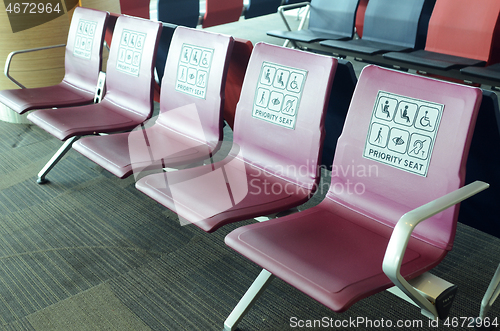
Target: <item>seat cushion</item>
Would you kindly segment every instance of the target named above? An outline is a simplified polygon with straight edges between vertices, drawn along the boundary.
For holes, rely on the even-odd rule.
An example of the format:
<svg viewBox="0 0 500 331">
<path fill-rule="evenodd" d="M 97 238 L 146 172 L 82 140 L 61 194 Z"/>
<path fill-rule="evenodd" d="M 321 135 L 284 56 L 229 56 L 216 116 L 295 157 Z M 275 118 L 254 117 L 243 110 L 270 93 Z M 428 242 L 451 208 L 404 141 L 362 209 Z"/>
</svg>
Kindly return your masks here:
<svg viewBox="0 0 500 331">
<path fill-rule="evenodd" d="M 133 172 L 137 174 L 142 171 L 167 167 L 175 167 L 179 165 L 186 165 L 210 158 L 221 145 L 216 141 L 204 144 L 195 140 L 167 129 L 155 123 L 150 129 L 114 134 L 103 136 L 88 136 L 77 141 L 72 147 L 80 153 L 120 178 L 129 177 Z"/>
<path fill-rule="evenodd" d="M 87 135 L 97 133 L 105 133 L 130 130 L 143 122 L 146 118 L 139 116 L 127 116 L 126 112 L 120 112 L 119 107 L 109 102 L 104 101 L 98 104 L 93 104 L 67 109 L 42 109 L 29 114 L 27 118 L 35 124 L 61 140 L 65 140 L 69 137 Z"/>
<path fill-rule="evenodd" d="M 16 89 L 0 91 L 0 102 L 20 114 L 22 114 L 30 110 L 56 107 L 58 108 L 65 107 L 78 106 L 93 103 L 94 93 L 75 87 L 74 86 L 63 81 L 57 85 L 45 87 L 25 89 Z"/>
<path fill-rule="evenodd" d="M 230 233 L 225 240 L 229 246 L 283 280 L 335 311 L 342 312 L 361 299 L 394 285 L 382 271 L 382 261 L 393 229 L 328 199 L 317 206 L 299 213 L 239 228 Z M 413 278 L 432 268 L 446 255 L 445 251 L 412 238 L 404 257 L 402 269 L 402 275 L 406 278 Z"/>
<path fill-rule="evenodd" d="M 202 24 L 202 27 L 205 28 L 224 24 L 238 21 L 242 13 L 243 9 L 243 0 L 212 0 L 205 3 L 205 12 Z"/>
<path fill-rule="evenodd" d="M 489 79 L 498 81 L 499 85 L 500 83 L 500 63 L 498 63 L 493 65 L 485 67 L 478 67 L 474 66 L 463 68 L 460 70 L 462 74 L 481 77 Z"/>
<path fill-rule="evenodd" d="M 301 204 L 309 199 L 312 191 L 268 173 L 263 169 L 252 166 L 239 158 L 227 157 L 223 161 L 199 167 L 166 173 L 149 175 L 137 181 L 136 186 L 139 190 L 178 214 L 182 222 L 193 223 L 205 231 L 211 232 L 226 224 L 272 213 L 291 208 Z"/>
<path fill-rule="evenodd" d="M 379 42 L 360 39 L 356 39 L 354 40 L 345 41 L 327 40 L 319 43 L 323 46 L 334 48 L 342 51 L 354 52 L 369 55 L 373 55 L 377 54 L 392 51 L 399 52 L 408 51 L 412 49 L 409 47 L 383 43 Z"/>
<path fill-rule="evenodd" d="M 320 32 L 307 29 L 308 30 L 288 31 L 281 31 L 277 30 L 269 31 L 266 33 L 271 36 L 280 38 L 284 39 L 288 39 L 301 42 L 305 42 L 307 43 L 312 42 L 329 39 L 336 40 L 346 40 L 351 38 L 344 35 L 333 33 Z"/>
</svg>

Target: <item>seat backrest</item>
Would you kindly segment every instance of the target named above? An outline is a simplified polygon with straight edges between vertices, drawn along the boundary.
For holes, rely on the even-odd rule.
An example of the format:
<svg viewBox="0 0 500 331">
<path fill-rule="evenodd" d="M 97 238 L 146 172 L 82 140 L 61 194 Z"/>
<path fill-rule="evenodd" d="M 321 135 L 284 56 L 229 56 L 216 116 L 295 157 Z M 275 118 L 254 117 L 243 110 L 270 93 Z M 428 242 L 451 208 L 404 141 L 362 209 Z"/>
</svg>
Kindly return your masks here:
<svg viewBox="0 0 500 331">
<path fill-rule="evenodd" d="M 202 24 L 203 29 L 204 28 L 238 21 L 243 11 L 243 0 L 205 0 L 205 12 Z"/>
<path fill-rule="evenodd" d="M 153 108 L 153 98 L 154 66 L 162 25 L 158 22 L 122 15 L 117 20 L 114 31 L 113 39 L 107 64 L 106 77 L 106 94 L 102 102 L 109 102 L 117 106 L 116 110 L 126 112 L 128 116 L 134 116 L 143 120 L 151 116 Z"/>
<path fill-rule="evenodd" d="M 150 0 L 120 0 L 121 14 L 148 19 L 150 19 Z"/>
<path fill-rule="evenodd" d="M 496 0 L 483 0 L 479 2 L 474 0 L 437 0 L 429 24 L 429 28 L 425 50 L 441 53 L 485 61 L 489 64 L 500 62 L 500 28 L 499 23 L 500 1 Z"/>
<path fill-rule="evenodd" d="M 198 24 L 200 13 L 200 4 L 199 0 L 157 0 L 157 15 L 158 21 L 189 27 L 195 28 Z"/>
<path fill-rule="evenodd" d="M 418 49 L 424 49 L 429 19 L 436 0 L 407 0 L 403 1 L 383 0 L 370 0 L 367 5 L 365 16 L 363 31 L 363 39 L 366 40 L 379 42 Z"/>
<path fill-rule="evenodd" d="M 94 94 L 102 64 L 102 52 L 106 25 L 109 17 L 109 13 L 92 9 L 77 7 L 73 14 L 67 41 L 65 59 L 65 72 L 64 81 Z"/>
<path fill-rule="evenodd" d="M 232 37 L 201 30 L 178 26 L 174 33 L 165 68 L 169 74 L 163 77 L 160 101 L 160 114 L 156 122 L 171 130 L 179 132 L 201 142 L 218 143 L 222 137 L 222 116 L 221 112 L 224 102 L 224 90 L 229 61 L 234 41 Z M 184 116 L 181 111 L 171 111 L 193 103 L 196 107 L 197 113 L 196 124 L 200 123 L 204 132 L 199 132 L 200 125 L 194 125 L 192 116 Z"/>
<path fill-rule="evenodd" d="M 459 222 L 500 238 L 500 224 L 497 219 L 500 212 L 500 174 L 498 167 L 500 163 L 500 109 L 497 95 L 491 91 L 483 90 L 483 96 L 481 106 L 479 112 L 467 162 L 466 184 L 470 183 L 476 180 L 480 180 L 490 184 L 490 188 L 487 193 L 478 196 L 474 196 L 462 202 L 460 207 Z"/>
<path fill-rule="evenodd" d="M 281 4 L 283 0 L 249 0 L 249 4 L 244 13 L 245 19 L 248 19 L 260 16 L 276 13 L 278 8 Z"/>
<path fill-rule="evenodd" d="M 243 84 L 240 100 L 237 106 L 233 137 L 234 151 L 238 152 L 238 157 L 255 166 L 307 189 L 314 190 L 318 180 L 318 167 L 321 154 L 321 146 L 324 136 L 324 118 L 337 62 L 334 58 L 262 43 L 258 43 L 253 50 Z"/>
<path fill-rule="evenodd" d="M 353 37 L 354 33 L 355 18 L 359 0 L 312 0 L 310 10 L 309 29 L 314 31 L 335 33 L 341 35 L 351 38 Z"/>
<path fill-rule="evenodd" d="M 403 214 L 462 186 L 465 179 L 465 167 L 475 121 L 481 101 L 482 94 L 480 89 L 446 82 L 367 65 L 362 71 L 355 90 L 341 136 L 338 142 L 332 169 L 332 179 L 327 198 L 336 201 L 389 227 L 393 227 Z M 455 233 L 458 210 L 458 206 L 448 209 L 419 224 L 413 232 L 413 236 L 442 249 L 451 249 Z"/>
</svg>

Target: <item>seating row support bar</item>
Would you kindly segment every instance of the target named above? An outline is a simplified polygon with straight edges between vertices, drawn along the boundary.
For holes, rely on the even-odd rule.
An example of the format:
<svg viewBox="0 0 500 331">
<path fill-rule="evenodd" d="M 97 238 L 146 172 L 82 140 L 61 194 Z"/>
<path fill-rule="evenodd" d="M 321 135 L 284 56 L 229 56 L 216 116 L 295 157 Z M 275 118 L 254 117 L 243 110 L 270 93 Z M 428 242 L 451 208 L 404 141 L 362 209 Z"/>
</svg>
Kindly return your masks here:
<svg viewBox="0 0 500 331">
<path fill-rule="evenodd" d="M 228 317 L 224 323 L 224 331 L 231 331 L 235 330 L 238 324 L 248 311 L 253 305 L 260 296 L 275 277 L 275 276 L 268 271 L 263 268 L 260 273 L 249 288 Z"/>
<path fill-rule="evenodd" d="M 51 170 L 64 156 L 71 148 L 74 142 L 76 142 L 81 136 L 73 136 L 65 141 L 64 143 L 48 162 L 41 170 L 38 174 L 37 184 L 44 184 L 49 182 L 45 177 Z"/>
</svg>

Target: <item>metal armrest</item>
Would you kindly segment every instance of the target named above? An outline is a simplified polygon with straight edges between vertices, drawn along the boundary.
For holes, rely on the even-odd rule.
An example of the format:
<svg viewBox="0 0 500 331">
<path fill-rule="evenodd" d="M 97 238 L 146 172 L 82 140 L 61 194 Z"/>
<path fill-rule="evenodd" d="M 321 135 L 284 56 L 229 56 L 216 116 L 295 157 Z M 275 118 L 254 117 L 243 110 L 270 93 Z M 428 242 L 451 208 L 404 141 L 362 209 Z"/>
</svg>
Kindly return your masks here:
<svg viewBox="0 0 500 331">
<path fill-rule="evenodd" d="M 416 226 L 422 221 L 427 219 L 452 206 L 480 192 L 489 187 L 489 184 L 480 181 L 476 181 L 415 209 L 402 216 L 396 225 L 390 239 L 383 262 L 383 271 L 396 286 L 409 297 L 422 309 L 422 313 L 429 317 L 435 317 L 439 316 L 435 304 L 430 302 L 426 297 L 404 279 L 400 273 L 403 257 L 409 241 L 411 234 Z"/>
<path fill-rule="evenodd" d="M 55 45 L 36 48 L 14 51 L 9 54 L 6 60 L 4 69 L 4 73 L 7 78 L 20 87 L 20 88 L 25 89 L 26 87 L 24 86 L 12 77 L 11 77 L 9 73 L 10 67 L 11 62 L 13 57 L 18 54 L 31 52 L 35 51 L 44 50 L 61 47 L 65 47 L 67 45 L 63 44 L 59 44 L 61 45 Z"/>
<path fill-rule="evenodd" d="M 285 5 L 278 7 L 278 12 L 280 15 L 287 29 L 287 31 L 292 31 L 290 26 L 284 14 L 284 11 L 303 7 L 306 7 L 306 11 L 299 25 L 297 30 L 302 30 L 302 29 L 304 25 L 310 9 L 310 3 L 308 2 L 302 2 L 300 3 Z M 293 48 L 297 48 L 297 44 L 294 42 L 287 39 L 284 43 L 282 47 L 287 47 L 290 42 L 292 43 L 293 47 Z"/>
<path fill-rule="evenodd" d="M 284 13 L 285 10 L 289 10 L 304 7 L 306 7 L 306 13 L 299 26 L 298 30 L 302 29 L 304 23 L 307 16 L 308 12 L 310 9 L 310 3 L 308 2 L 300 2 L 302 3 L 298 3 L 285 5 L 278 7 L 278 12 L 280 15 L 288 31 L 291 31 L 290 25 L 289 25 Z"/>
</svg>

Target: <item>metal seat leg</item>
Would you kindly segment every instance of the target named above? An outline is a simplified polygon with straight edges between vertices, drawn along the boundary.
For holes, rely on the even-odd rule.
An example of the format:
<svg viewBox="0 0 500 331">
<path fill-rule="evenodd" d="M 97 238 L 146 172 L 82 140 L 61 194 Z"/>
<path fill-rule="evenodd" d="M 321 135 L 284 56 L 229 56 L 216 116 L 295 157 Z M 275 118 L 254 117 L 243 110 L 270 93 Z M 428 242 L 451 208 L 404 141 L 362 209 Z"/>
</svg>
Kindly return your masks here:
<svg viewBox="0 0 500 331">
<path fill-rule="evenodd" d="M 233 331 L 244 316 L 264 291 L 272 280 L 276 277 L 268 271 L 263 269 L 233 310 L 224 323 L 224 331 Z"/>
</svg>

